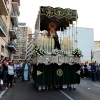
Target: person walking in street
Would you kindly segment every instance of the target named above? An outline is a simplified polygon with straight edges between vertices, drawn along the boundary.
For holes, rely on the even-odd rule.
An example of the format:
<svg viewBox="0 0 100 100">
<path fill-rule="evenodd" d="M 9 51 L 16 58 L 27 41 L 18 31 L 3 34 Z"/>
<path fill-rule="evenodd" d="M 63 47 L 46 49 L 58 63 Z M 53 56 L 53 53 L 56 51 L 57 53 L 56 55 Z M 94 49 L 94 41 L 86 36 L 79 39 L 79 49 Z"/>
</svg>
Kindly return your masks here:
<svg viewBox="0 0 100 100">
<path fill-rule="evenodd" d="M 30 81 L 30 65 L 26 59 L 22 66 L 22 81 Z"/>
</svg>

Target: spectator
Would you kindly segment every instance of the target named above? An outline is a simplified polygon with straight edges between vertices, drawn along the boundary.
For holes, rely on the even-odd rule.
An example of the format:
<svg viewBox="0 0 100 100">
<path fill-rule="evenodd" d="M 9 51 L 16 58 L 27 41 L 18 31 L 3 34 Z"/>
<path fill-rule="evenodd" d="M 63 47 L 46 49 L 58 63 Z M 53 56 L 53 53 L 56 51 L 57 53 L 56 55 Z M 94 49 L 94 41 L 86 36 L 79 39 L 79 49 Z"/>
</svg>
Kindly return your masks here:
<svg viewBox="0 0 100 100">
<path fill-rule="evenodd" d="M 7 63 L 8 59 L 6 56 L 3 62 L 3 70 L 2 74 L 3 72 L 3 77 L 2 77 L 4 85 L 5 88 L 6 86 L 6 81 L 8 70 L 8 61 Z"/>
<path fill-rule="evenodd" d="M 84 66 L 83 62 L 80 69 L 81 71 L 81 78 L 84 78 Z"/>
<path fill-rule="evenodd" d="M 21 66 L 19 60 L 16 65 L 16 66 L 17 78 L 21 77 L 20 76 L 21 70 Z"/>
<path fill-rule="evenodd" d="M 95 63 L 93 63 L 91 68 L 92 72 L 92 81 L 96 81 L 96 67 Z"/>
<path fill-rule="evenodd" d="M 87 66 L 87 62 L 85 62 L 84 67 L 84 77 L 87 77 L 88 73 Z"/>
<path fill-rule="evenodd" d="M 87 64 L 88 74 L 88 78 L 91 78 L 91 65 L 90 62 L 88 66 Z"/>
<path fill-rule="evenodd" d="M 13 87 L 13 81 L 14 71 L 13 64 L 10 60 L 8 67 L 8 78 L 7 83 L 7 87 L 9 87 L 9 83 L 10 83 L 10 87 Z"/>
<path fill-rule="evenodd" d="M 99 63 L 98 70 L 98 81 L 100 81 L 100 65 Z"/>
<path fill-rule="evenodd" d="M 2 69 L 3 71 L 2 66 L 2 62 L 0 60 L 0 80 L 2 77 Z"/>
</svg>

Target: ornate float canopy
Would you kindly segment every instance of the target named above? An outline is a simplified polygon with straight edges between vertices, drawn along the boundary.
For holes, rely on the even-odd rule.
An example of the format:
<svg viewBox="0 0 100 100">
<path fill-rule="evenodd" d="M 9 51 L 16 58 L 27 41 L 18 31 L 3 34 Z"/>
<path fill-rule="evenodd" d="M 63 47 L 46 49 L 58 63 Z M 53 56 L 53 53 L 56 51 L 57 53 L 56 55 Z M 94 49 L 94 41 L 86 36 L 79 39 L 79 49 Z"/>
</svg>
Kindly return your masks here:
<svg viewBox="0 0 100 100">
<path fill-rule="evenodd" d="M 57 25 L 53 27 L 57 27 L 56 30 L 60 30 L 61 27 L 61 30 L 66 29 L 67 26 L 68 28 L 71 23 L 72 25 L 72 22 L 77 20 L 78 16 L 77 18 L 78 14 L 77 16 L 77 10 L 75 10 L 68 8 L 64 9 L 59 7 L 54 8 L 49 6 L 42 6 L 41 5 L 39 14 L 38 18 L 39 16 L 38 21 L 40 17 L 40 30 L 42 31 L 43 30 L 49 30 L 50 24 L 51 26 L 55 25 Z M 39 24 L 38 22 L 36 22 L 36 26 L 35 27 L 37 26 L 37 23 Z"/>
</svg>

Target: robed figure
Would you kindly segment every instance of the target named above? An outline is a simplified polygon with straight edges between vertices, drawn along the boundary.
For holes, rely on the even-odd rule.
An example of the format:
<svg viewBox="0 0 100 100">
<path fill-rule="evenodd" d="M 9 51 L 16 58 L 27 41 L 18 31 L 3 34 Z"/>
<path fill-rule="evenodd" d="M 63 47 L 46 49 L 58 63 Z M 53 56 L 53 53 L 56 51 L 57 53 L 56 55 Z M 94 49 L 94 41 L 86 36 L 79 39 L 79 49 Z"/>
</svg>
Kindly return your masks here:
<svg viewBox="0 0 100 100">
<path fill-rule="evenodd" d="M 53 38 L 54 40 L 54 49 L 62 50 L 61 49 L 61 48 L 58 37 L 56 30 L 57 28 L 57 24 L 54 22 L 50 22 L 48 26 L 48 30 L 49 28 L 47 36 Z"/>
<path fill-rule="evenodd" d="M 22 66 L 22 81 L 30 81 L 30 66 L 28 62 L 27 61 L 26 59 Z"/>
</svg>

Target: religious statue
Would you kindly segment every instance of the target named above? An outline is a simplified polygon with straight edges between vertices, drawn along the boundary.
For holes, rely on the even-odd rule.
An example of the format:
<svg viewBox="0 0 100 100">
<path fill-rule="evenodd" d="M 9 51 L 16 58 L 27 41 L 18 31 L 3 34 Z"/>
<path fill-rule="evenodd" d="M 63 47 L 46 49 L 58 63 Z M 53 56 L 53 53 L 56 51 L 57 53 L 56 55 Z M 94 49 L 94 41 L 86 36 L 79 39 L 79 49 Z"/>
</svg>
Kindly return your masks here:
<svg viewBox="0 0 100 100">
<path fill-rule="evenodd" d="M 57 25 L 55 24 L 57 23 L 51 22 L 50 22 L 48 26 L 49 30 L 47 34 L 48 38 L 53 38 L 54 40 L 54 49 L 62 50 L 61 49 L 61 47 L 59 41 L 58 36 L 56 32 Z"/>
</svg>

